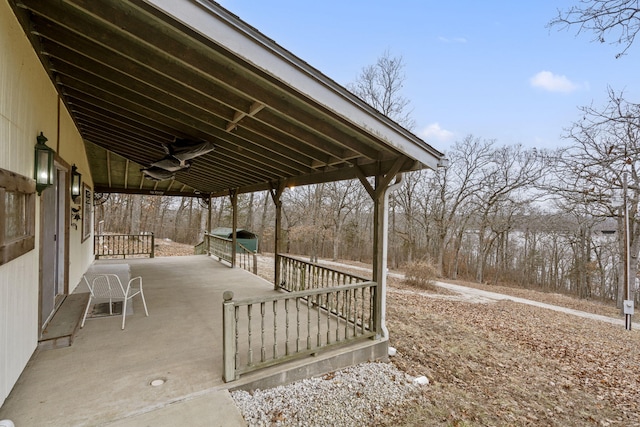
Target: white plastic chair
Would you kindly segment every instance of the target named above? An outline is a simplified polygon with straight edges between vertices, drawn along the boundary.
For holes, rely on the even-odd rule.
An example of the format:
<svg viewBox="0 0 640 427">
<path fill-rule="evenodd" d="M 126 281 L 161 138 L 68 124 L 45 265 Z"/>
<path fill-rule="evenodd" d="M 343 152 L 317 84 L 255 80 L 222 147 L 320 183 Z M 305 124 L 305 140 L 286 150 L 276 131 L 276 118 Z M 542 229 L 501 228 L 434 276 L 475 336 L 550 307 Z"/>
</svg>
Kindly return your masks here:
<svg viewBox="0 0 640 427">
<path fill-rule="evenodd" d="M 126 311 L 128 301 L 138 294 L 141 296 L 145 311 L 146 316 L 148 316 L 148 312 L 142 286 L 142 279 L 140 275 L 129 280 L 126 288 L 126 290 L 117 274 L 98 274 L 90 282 L 85 274 L 83 278 L 90 291 L 90 297 L 82 320 L 81 327 L 83 328 L 90 306 L 98 302 L 109 301 L 109 314 L 113 315 L 112 306 L 112 302 L 123 301 L 122 316 L 122 329 L 125 329 Z M 137 287 L 132 286 L 132 283 L 138 281 Z"/>
</svg>

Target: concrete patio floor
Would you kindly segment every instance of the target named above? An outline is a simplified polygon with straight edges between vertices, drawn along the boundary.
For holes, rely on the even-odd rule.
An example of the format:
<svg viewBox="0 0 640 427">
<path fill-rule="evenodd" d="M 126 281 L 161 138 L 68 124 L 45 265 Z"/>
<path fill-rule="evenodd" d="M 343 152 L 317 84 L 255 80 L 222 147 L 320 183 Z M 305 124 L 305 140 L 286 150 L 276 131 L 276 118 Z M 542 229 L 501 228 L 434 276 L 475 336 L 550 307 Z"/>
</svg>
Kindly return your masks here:
<svg viewBox="0 0 640 427">
<path fill-rule="evenodd" d="M 234 291 L 234 299 L 274 295 L 273 284 L 240 268 L 233 269 L 206 255 L 189 256 L 147 259 L 99 260 L 94 264 L 125 263 L 130 265 L 131 277 L 142 276 L 149 317 L 145 316 L 140 297 L 134 297 L 134 314 L 127 317 L 125 330 L 121 330 L 121 316 L 88 319 L 76 336 L 72 346 L 50 350 L 36 350 L 12 391 L 0 409 L 0 419 L 10 419 L 18 426 L 114 426 L 123 427 L 187 425 L 191 427 L 206 426 L 242 426 L 246 425 L 230 394 L 233 389 L 267 388 L 373 360 L 387 360 L 387 340 L 364 340 L 243 375 L 237 381 L 223 383 L 222 314 L 223 291 Z M 151 382 L 159 378 L 165 383 L 154 388 Z M 83 283 L 74 292 L 89 292 Z"/>
<path fill-rule="evenodd" d="M 232 289 L 237 298 L 274 294 L 272 284 L 241 269 L 232 269 L 209 257 L 201 255 L 169 258 L 113 260 L 96 262 L 125 262 L 130 264 L 132 277 L 141 275 L 149 313 L 146 318 L 139 297 L 134 298 L 134 315 L 127 317 L 125 330 L 121 330 L 121 316 L 89 319 L 77 335 L 71 347 L 35 352 L 16 385 L 0 410 L 0 419 L 10 419 L 18 426 L 137 426 L 152 425 L 227 426 L 246 425 L 227 391 L 228 385 L 222 381 L 222 292 Z M 149 384 L 155 379 L 163 379 L 165 384 L 155 387 Z M 82 284 L 77 291 L 87 291 Z"/>
</svg>

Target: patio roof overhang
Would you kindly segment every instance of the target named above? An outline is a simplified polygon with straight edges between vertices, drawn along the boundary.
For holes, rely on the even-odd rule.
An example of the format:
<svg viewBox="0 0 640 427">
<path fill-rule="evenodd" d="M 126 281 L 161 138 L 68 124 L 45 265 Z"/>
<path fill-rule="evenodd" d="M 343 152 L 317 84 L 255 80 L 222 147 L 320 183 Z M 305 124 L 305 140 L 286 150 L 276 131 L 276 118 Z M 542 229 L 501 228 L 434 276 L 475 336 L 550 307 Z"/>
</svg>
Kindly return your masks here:
<svg viewBox="0 0 640 427">
<path fill-rule="evenodd" d="M 128 192 L 146 194 L 191 195 L 224 195 L 234 188 L 238 193 L 265 190 L 275 185 L 302 185 L 437 167 L 444 155 L 407 130 L 381 114 L 345 89 L 211 0 L 51 0 L 8 0 L 84 139 L 96 192 Z M 158 181 L 146 180 L 140 170 L 163 158 L 175 138 L 215 143 L 215 150 L 194 159 L 189 169 L 176 172 L 172 179 Z"/>
</svg>

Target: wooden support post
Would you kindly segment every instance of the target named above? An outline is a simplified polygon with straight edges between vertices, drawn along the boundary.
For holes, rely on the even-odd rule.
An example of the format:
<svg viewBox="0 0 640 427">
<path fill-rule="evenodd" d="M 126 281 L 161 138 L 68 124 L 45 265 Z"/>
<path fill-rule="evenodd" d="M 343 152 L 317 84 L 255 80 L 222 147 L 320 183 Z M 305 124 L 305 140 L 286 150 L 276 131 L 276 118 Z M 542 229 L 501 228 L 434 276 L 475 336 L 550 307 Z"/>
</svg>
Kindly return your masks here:
<svg viewBox="0 0 640 427">
<path fill-rule="evenodd" d="M 375 188 L 371 186 L 363 172 L 356 166 L 356 170 L 358 177 L 374 202 L 374 231 L 373 254 L 373 281 L 377 284 L 375 295 L 374 328 L 377 338 L 388 338 L 388 332 L 385 324 L 386 312 L 386 278 L 388 242 L 388 194 L 400 185 L 402 174 L 398 173 L 405 159 L 399 158 L 387 173 L 376 175 L 374 184 Z M 391 183 L 395 177 L 395 184 Z"/>
<path fill-rule="evenodd" d="M 207 251 L 207 255 L 210 256 L 211 254 L 211 245 L 210 236 L 212 221 L 212 197 L 210 193 L 208 200 L 208 209 L 206 225 L 207 229 L 204 237 L 205 237 Z"/>
<path fill-rule="evenodd" d="M 154 258 L 155 254 L 155 237 L 154 233 L 151 233 L 151 243 L 150 254 L 150 258 Z"/>
<path fill-rule="evenodd" d="M 384 293 L 386 290 L 382 289 L 386 271 L 383 271 L 386 265 L 384 257 L 386 256 L 386 232 L 384 218 L 384 209 L 386 209 L 384 191 L 376 191 L 374 202 L 374 219 L 373 229 L 374 233 L 373 244 L 373 270 L 372 274 L 373 280 L 377 285 L 376 292 L 374 318 L 374 324 L 376 337 L 380 337 L 383 325 L 382 323 L 383 313 L 382 300 L 385 296 Z M 376 176 L 375 181 L 376 190 L 380 189 L 381 176 Z"/>
<path fill-rule="evenodd" d="M 280 261 L 281 232 L 282 224 L 282 207 L 281 196 L 285 188 L 283 182 L 279 181 L 276 188 L 272 183 L 271 186 L 270 193 L 275 206 L 275 225 L 274 248 L 274 290 L 279 290 L 281 280 Z"/>
<path fill-rule="evenodd" d="M 237 190 L 233 189 L 234 190 L 230 190 L 230 196 L 232 207 L 232 237 L 231 260 L 231 266 L 234 267 L 236 266 L 237 244 L 237 228 L 238 214 L 237 212 L 238 208 L 237 204 L 238 198 Z"/>
</svg>

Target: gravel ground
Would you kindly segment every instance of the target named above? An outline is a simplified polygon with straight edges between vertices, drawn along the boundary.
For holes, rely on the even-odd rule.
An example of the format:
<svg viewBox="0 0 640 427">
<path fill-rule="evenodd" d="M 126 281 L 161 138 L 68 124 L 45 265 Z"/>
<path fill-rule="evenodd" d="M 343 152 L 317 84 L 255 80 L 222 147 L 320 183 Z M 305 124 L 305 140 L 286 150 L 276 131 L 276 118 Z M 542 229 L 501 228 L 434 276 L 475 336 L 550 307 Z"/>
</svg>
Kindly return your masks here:
<svg viewBox="0 0 640 427">
<path fill-rule="evenodd" d="M 355 426 L 390 425 L 394 416 L 398 414 L 405 405 L 411 404 L 421 397 L 423 388 L 428 386 L 419 384 L 411 377 L 399 370 L 391 363 L 363 363 L 362 364 L 327 374 L 323 376 L 300 381 L 287 385 L 264 390 L 256 390 L 251 393 L 244 391 L 236 391 L 231 394 L 247 423 L 251 426 Z"/>
</svg>

